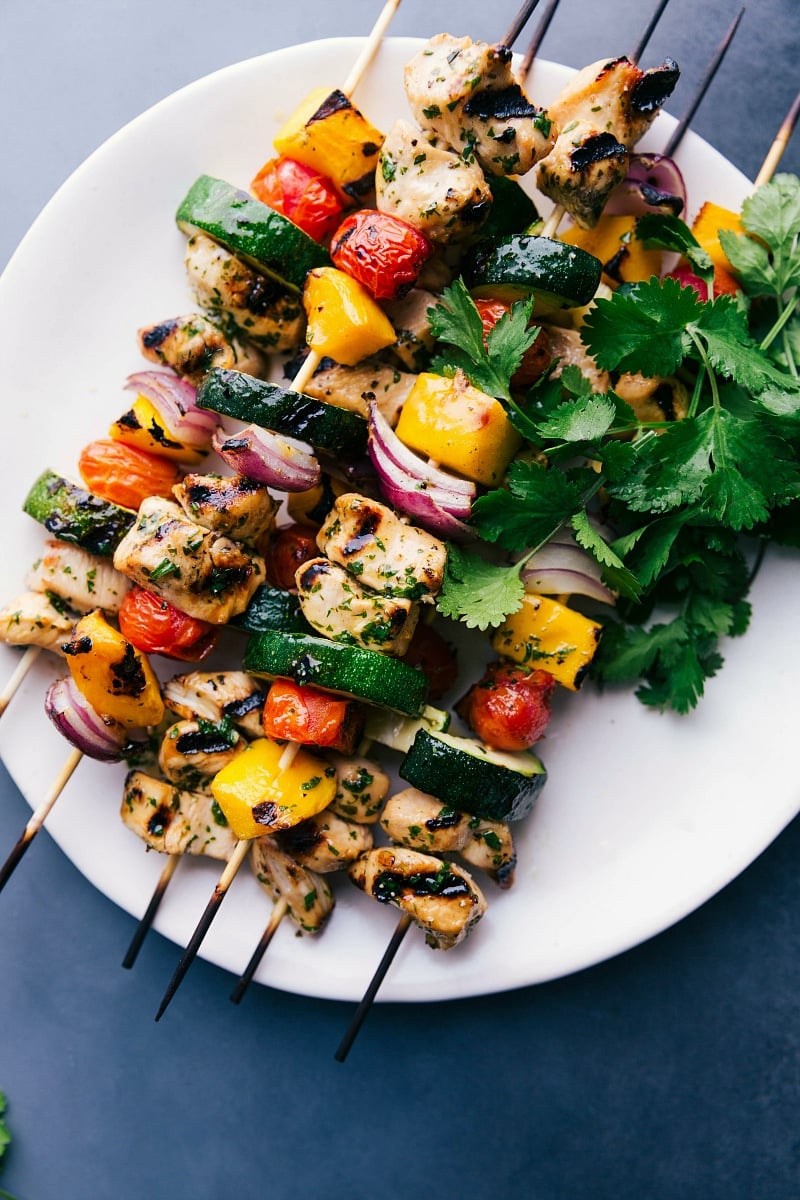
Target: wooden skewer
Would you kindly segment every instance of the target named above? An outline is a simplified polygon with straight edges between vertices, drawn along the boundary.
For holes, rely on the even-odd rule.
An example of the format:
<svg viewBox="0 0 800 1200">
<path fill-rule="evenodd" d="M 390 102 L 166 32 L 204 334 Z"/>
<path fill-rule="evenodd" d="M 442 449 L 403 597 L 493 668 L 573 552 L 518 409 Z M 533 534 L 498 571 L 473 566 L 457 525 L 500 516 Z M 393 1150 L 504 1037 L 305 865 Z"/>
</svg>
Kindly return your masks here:
<svg viewBox="0 0 800 1200">
<path fill-rule="evenodd" d="M 122 963 L 123 968 L 129 969 L 133 967 L 144 940 L 151 927 L 168 885 L 172 878 L 181 860 L 181 854 L 168 854 L 165 863 L 147 907 L 138 925 Z"/>
<path fill-rule="evenodd" d="M 798 92 L 787 113 L 756 177 L 754 188 L 758 188 L 771 179 L 780 161 L 800 117 L 800 92 Z"/>
<path fill-rule="evenodd" d="M 372 978 L 334 1055 L 335 1061 L 344 1062 L 355 1039 L 371 1007 L 378 990 L 411 924 L 411 916 L 407 913 L 403 913 L 400 918 L 377 969 Z"/>
<path fill-rule="evenodd" d="M 156 1023 L 160 1020 L 192 963 L 227 893 L 229 888 L 251 848 L 251 840 L 241 839 L 236 845 L 204 911 L 202 916 L 178 962 L 155 1017 Z"/>
<path fill-rule="evenodd" d="M 401 0 L 387 0 L 373 27 L 361 52 L 340 90 L 348 97 L 355 91 L 380 46 L 386 31 L 400 5 Z"/>
<path fill-rule="evenodd" d="M 511 48 L 527 23 L 540 0 L 525 0 L 506 33 L 501 40 L 500 44 Z"/>
<path fill-rule="evenodd" d="M 269 920 L 255 950 L 230 997 L 232 1003 L 236 1004 L 240 1003 L 271 941 L 281 922 L 288 911 L 288 901 L 282 896 L 273 907 Z"/>
<path fill-rule="evenodd" d="M 547 32 L 560 0 L 549 0 L 540 22 L 526 51 L 520 71 L 520 78 L 524 80 L 529 75 L 534 59 Z"/>
<path fill-rule="evenodd" d="M 83 756 L 81 751 L 73 748 L 46 797 L 29 819 L 22 834 L 0 869 L 0 893 L 30 845 L 34 837 L 42 826 L 53 806 L 71 777 Z"/>
<path fill-rule="evenodd" d="M 2 716 L 19 687 L 41 653 L 41 647 L 33 645 L 26 649 L 0 696 L 0 716 Z"/>
<path fill-rule="evenodd" d="M 202 915 L 175 969 L 155 1018 L 156 1022 L 160 1020 L 192 963 L 230 886 L 249 852 L 252 844 L 251 839 L 240 839 L 236 845 L 218 881 Z M 278 763 L 278 773 L 288 768 L 301 747 L 298 742 L 288 742 Z"/>
<path fill-rule="evenodd" d="M 745 7 L 742 7 L 717 47 L 705 70 L 693 97 L 662 152 L 666 156 L 672 156 L 683 138 L 710 86 L 734 38 L 745 12 Z"/>
<path fill-rule="evenodd" d="M 654 12 L 643 31 L 641 36 L 629 58 L 632 63 L 638 63 L 660 20 L 667 5 L 670 0 L 660 0 Z"/>
</svg>

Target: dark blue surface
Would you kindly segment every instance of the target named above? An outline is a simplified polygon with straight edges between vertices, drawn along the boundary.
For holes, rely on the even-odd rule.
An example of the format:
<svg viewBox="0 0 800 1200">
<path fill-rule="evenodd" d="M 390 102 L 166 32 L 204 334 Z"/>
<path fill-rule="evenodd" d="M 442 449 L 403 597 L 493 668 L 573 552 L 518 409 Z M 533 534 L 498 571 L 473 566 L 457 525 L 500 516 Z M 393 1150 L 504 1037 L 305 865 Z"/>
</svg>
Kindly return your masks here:
<svg viewBox="0 0 800 1200">
<path fill-rule="evenodd" d="M 528 1197 L 535 1200 L 791 1200 L 800 1194 L 800 822 L 796 821 L 744 875 L 681 924 L 624 956 L 562 981 L 493 997 L 434 1005 L 376 1007 L 343 1067 L 332 1058 L 353 1008 L 254 988 L 238 1010 L 228 1003 L 232 977 L 199 961 L 160 1026 L 151 1020 L 177 956 L 174 946 L 152 935 L 132 973 L 119 968 L 134 922 L 93 889 L 43 834 L 0 899 L 0 1090 L 7 1092 L 13 1142 L 0 1183 L 21 1200 L 181 1200 L 185 1197 L 365 1200 L 380 1196 Z M 5 261 L 39 208 L 72 168 L 122 123 L 176 87 L 214 68 L 282 44 L 367 29 L 378 5 L 369 0 L 335 5 L 234 3 L 224 9 L 208 0 L 103 4 L 4 4 L 0 103 L 15 119 L 3 123 L 4 219 L 0 226 L 0 261 Z M 796 0 L 765 0 L 753 6 L 695 126 L 752 176 L 797 86 L 798 16 Z M 576 66 L 633 44 L 651 4 L 563 0 L 543 53 Z M 735 11 L 735 4 L 672 0 L 646 62 L 670 51 L 694 78 Z M 458 6 L 406 0 L 394 26 L 397 33 L 465 32 L 493 38 L 510 23 L 514 3 L 487 10 L 472 0 Z M 0 847 L 11 846 L 29 814 L 21 796 L 0 770 Z M 800 166 L 797 138 L 784 164 Z M 0 570 L 5 592 L 17 585 L 6 568 Z"/>
</svg>

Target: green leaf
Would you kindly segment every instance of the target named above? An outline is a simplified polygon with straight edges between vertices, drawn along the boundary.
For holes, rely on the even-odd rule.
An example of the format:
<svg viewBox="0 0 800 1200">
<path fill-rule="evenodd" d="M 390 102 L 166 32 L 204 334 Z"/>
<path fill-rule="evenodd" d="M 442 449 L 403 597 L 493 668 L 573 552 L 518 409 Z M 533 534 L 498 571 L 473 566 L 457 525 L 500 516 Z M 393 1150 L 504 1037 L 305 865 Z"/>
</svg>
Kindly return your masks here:
<svg viewBox="0 0 800 1200">
<path fill-rule="evenodd" d="M 646 248 L 663 249 L 681 254 L 690 262 L 696 274 L 702 278 L 709 279 L 713 277 L 714 265 L 709 255 L 700 245 L 688 225 L 679 218 L 671 215 L 654 213 L 644 215 L 636 221 L 635 236 L 644 242 Z"/>
<path fill-rule="evenodd" d="M 616 407 L 613 399 L 602 394 L 590 394 L 577 399 L 569 400 L 561 404 L 537 427 L 540 438 L 571 442 L 590 442 L 601 439 L 608 431 L 616 418 Z"/>
<path fill-rule="evenodd" d="M 520 576 L 521 563 L 508 567 L 496 566 L 474 554 L 451 544 L 449 548 L 443 588 L 437 599 L 437 610 L 443 615 L 463 622 L 467 627 L 482 630 L 502 624 L 506 617 L 520 608 L 523 602 L 524 586 Z"/>
<path fill-rule="evenodd" d="M 2 1159 L 11 1141 L 11 1136 L 3 1117 L 7 1107 L 7 1102 L 4 1093 L 0 1090 L 0 1159 Z"/>
<path fill-rule="evenodd" d="M 776 254 L 783 254 L 792 250 L 794 241 L 800 234 L 800 180 L 794 175 L 782 173 L 774 176 L 772 180 L 758 189 L 742 204 L 742 224 L 747 231 L 762 240 Z"/>
<path fill-rule="evenodd" d="M 722 229 L 718 234 L 720 243 L 732 267 L 739 277 L 740 282 L 750 296 L 772 296 L 775 292 L 776 282 L 775 273 L 766 247 L 749 236 Z"/>
<path fill-rule="evenodd" d="M 599 299 L 590 312 L 583 327 L 584 338 L 600 369 L 627 371 L 647 375 L 671 375 L 682 363 L 686 350 L 686 326 L 697 319 L 702 311 L 702 304 L 694 288 L 682 288 L 677 280 L 667 278 L 661 282 L 654 280 L 637 284 L 626 294 L 618 292 L 610 299 Z"/>
<path fill-rule="evenodd" d="M 508 488 L 496 489 L 481 496 L 473 503 L 471 521 L 476 530 L 484 540 L 496 543 L 507 550 L 519 552 L 547 541 L 582 505 L 582 496 L 580 487 L 559 470 L 546 468 L 536 463 L 517 461 L 511 464 L 508 474 Z"/>
<path fill-rule="evenodd" d="M 797 392 L 800 388 L 800 380 L 793 379 L 778 367 L 755 345 L 750 337 L 745 318 L 733 299 L 728 295 L 718 297 L 711 303 L 705 305 L 693 327 L 701 336 L 706 347 L 709 359 L 715 370 L 733 379 L 750 392 L 758 394 L 769 388 L 781 391 Z"/>
<path fill-rule="evenodd" d="M 615 591 L 629 599 L 636 600 L 641 594 L 641 585 L 633 573 L 627 568 L 619 557 L 593 527 L 585 510 L 581 510 L 573 515 L 571 524 L 577 541 L 584 549 L 588 551 L 603 568 L 603 578 L 605 583 Z"/>
</svg>

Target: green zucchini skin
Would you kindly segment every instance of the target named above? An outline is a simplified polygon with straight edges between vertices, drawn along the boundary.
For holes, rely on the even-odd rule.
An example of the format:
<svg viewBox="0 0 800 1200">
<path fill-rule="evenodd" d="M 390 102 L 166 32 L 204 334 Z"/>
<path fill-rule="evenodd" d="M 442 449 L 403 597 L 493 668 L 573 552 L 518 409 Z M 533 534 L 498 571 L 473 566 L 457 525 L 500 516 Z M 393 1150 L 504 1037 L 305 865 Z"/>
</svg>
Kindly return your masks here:
<svg viewBox="0 0 800 1200">
<path fill-rule="evenodd" d="M 247 193 L 222 180 L 202 174 L 193 184 L 179 206 L 175 218 L 180 229 L 190 236 L 201 231 L 245 260 L 257 270 L 265 273 L 296 293 L 301 291 L 308 271 L 331 264 L 328 252 L 291 221 Z"/>
<path fill-rule="evenodd" d="M 315 448 L 351 459 L 360 458 L 367 453 L 368 422 L 358 414 L 234 370 L 215 368 L 207 374 L 198 391 L 197 402 L 200 407 L 289 436 L 308 442 Z"/>
<path fill-rule="evenodd" d="M 501 295 L 505 298 L 517 298 L 533 293 L 543 302 L 558 307 L 581 307 L 589 303 L 594 296 L 601 279 L 602 263 L 596 257 L 581 249 L 556 240 L 527 234 L 509 236 L 484 243 L 475 251 L 467 266 L 467 283 L 476 294 Z"/>
<path fill-rule="evenodd" d="M 541 218 L 532 199 L 518 182 L 506 176 L 498 176 L 491 179 L 492 206 L 488 217 L 481 229 L 481 238 L 495 239 L 521 233 Z"/>
<path fill-rule="evenodd" d="M 23 510 L 40 523 L 56 538 L 76 545 L 98 556 L 110 558 L 125 535 L 135 523 L 137 514 L 100 498 L 47 469 L 33 484 L 23 504 Z"/>
<path fill-rule="evenodd" d="M 248 633 L 255 634 L 272 630 L 297 633 L 311 633 L 311 628 L 303 616 L 297 596 L 281 589 L 263 585 L 255 593 L 244 611 L 232 619 L 229 624 Z"/>
<path fill-rule="evenodd" d="M 522 819 L 530 813 L 547 777 L 544 766 L 533 754 L 515 756 L 527 767 L 523 772 L 468 752 L 456 743 L 470 744 L 468 739 L 443 737 L 424 730 L 419 730 L 399 769 L 400 776 L 414 786 L 456 809 L 492 821 L 512 821 Z"/>
<path fill-rule="evenodd" d="M 299 684 L 316 686 L 414 717 L 421 715 L 427 696 L 428 684 L 424 674 L 399 660 L 378 652 L 326 639 L 298 634 L 267 631 L 251 637 L 244 655 L 243 670 L 251 674 L 272 678 L 288 678 Z"/>
</svg>

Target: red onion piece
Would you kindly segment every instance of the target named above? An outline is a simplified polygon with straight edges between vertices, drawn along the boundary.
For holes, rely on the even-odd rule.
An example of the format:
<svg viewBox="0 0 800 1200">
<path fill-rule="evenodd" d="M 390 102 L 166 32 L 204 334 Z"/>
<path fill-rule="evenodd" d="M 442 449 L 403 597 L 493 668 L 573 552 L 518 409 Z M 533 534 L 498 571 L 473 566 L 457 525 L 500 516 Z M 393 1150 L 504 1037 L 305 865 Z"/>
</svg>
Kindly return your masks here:
<svg viewBox="0 0 800 1200">
<path fill-rule="evenodd" d="M 381 491 L 388 503 L 396 509 L 412 518 L 418 525 L 430 532 L 450 540 L 464 540 L 475 537 L 475 530 L 441 507 L 433 498 L 430 490 L 414 490 L 414 482 L 409 478 L 404 483 L 390 475 L 381 478 Z M 375 464 L 380 476 L 382 470 Z"/>
<path fill-rule="evenodd" d="M 477 491 L 476 486 L 473 482 L 450 474 L 425 462 L 400 440 L 374 401 L 370 406 L 369 427 L 370 442 L 374 439 L 380 442 L 387 457 L 407 474 L 415 478 L 418 483 L 429 484 L 446 492 L 454 493 L 468 497 L 470 502 L 475 498 Z"/>
<path fill-rule="evenodd" d="M 218 420 L 216 414 L 200 408 L 196 405 L 196 390 L 191 384 L 166 371 L 148 370 L 130 375 L 124 388 L 145 396 L 157 410 L 163 419 L 168 430 L 180 441 L 192 449 L 207 452 Z"/>
<path fill-rule="evenodd" d="M 76 686 L 71 676 L 68 675 L 52 683 L 45 696 L 45 711 L 58 730 L 71 744 L 85 755 L 101 762 L 112 762 L 120 760 L 127 738 L 125 731 L 117 722 L 102 717 L 89 703 Z"/>
<path fill-rule="evenodd" d="M 213 448 L 227 464 L 237 472 L 260 483 L 288 492 L 301 492 L 316 486 L 321 476 L 319 463 L 303 444 L 251 424 L 236 434 L 228 434 L 221 426 L 217 427 L 212 439 Z"/>
<path fill-rule="evenodd" d="M 639 215 L 654 212 L 677 216 L 685 209 L 687 198 L 685 183 L 681 171 L 673 159 L 659 154 L 640 154 L 631 156 L 627 178 L 612 193 L 604 211 L 611 215 Z"/>
<path fill-rule="evenodd" d="M 586 596 L 607 604 L 615 604 L 616 598 L 615 593 L 603 583 L 601 568 L 594 558 L 572 541 L 551 541 L 541 548 L 528 562 L 521 573 L 526 590 L 545 595 L 573 594 Z"/>
</svg>

